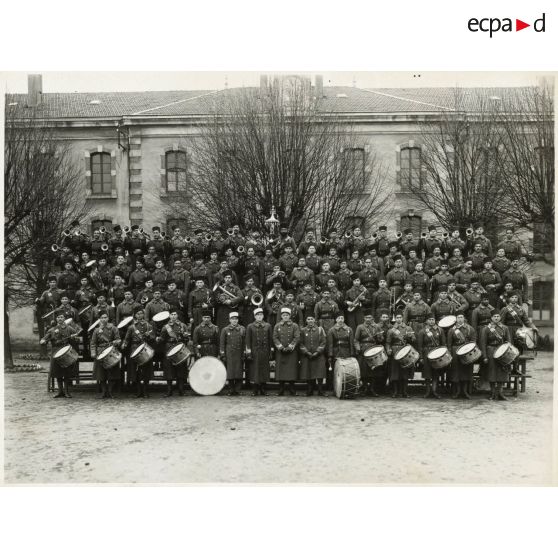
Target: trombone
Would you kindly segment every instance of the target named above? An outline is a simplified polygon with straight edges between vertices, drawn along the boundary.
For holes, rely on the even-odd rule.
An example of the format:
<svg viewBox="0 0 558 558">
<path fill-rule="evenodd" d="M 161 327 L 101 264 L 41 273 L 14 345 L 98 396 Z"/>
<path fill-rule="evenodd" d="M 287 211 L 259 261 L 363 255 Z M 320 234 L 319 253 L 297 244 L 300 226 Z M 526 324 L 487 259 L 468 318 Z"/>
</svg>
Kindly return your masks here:
<svg viewBox="0 0 558 558">
<path fill-rule="evenodd" d="M 395 323 L 395 310 L 396 310 L 395 306 L 396 302 L 395 295 L 395 287 L 391 287 L 390 292 L 390 307 L 392 311 L 392 316 L 391 321 Z"/>
</svg>

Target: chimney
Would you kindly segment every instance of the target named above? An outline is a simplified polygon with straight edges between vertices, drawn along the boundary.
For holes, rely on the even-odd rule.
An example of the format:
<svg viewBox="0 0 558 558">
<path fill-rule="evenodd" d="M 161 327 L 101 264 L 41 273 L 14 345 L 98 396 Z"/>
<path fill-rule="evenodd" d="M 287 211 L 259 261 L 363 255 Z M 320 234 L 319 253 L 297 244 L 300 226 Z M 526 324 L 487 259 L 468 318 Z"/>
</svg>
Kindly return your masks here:
<svg viewBox="0 0 558 558">
<path fill-rule="evenodd" d="M 315 78 L 315 96 L 317 99 L 321 99 L 324 97 L 323 82 L 323 76 L 321 75 L 316 75 Z"/>
<path fill-rule="evenodd" d="M 29 74 L 28 77 L 28 94 L 27 107 L 36 107 L 42 103 L 42 74 Z"/>
<path fill-rule="evenodd" d="M 260 75 L 260 94 L 263 96 L 267 94 L 268 84 L 268 76 L 264 74 L 265 75 Z"/>
</svg>

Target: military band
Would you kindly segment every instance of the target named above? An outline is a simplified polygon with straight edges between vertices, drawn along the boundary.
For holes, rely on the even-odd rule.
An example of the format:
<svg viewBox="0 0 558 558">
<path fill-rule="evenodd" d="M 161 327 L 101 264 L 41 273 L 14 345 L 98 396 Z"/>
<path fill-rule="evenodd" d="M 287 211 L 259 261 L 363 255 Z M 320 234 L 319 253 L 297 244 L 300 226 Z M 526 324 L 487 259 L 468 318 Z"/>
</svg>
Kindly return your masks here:
<svg viewBox="0 0 558 558">
<path fill-rule="evenodd" d="M 460 347 L 479 344 L 480 377 L 492 385 L 491 399 L 503 399 L 502 389 L 514 365 L 502 364 L 495 349 L 509 342 L 523 352 L 522 333 L 525 328 L 537 332 L 522 304 L 527 301 L 527 279 L 519 264 L 525 252 L 510 228 L 495 252 L 481 225 L 467 231 L 463 239 L 458 229 L 443 234 L 433 225 L 418 239 L 409 228 L 389 239 L 386 225 L 367 238 L 358 226 L 340 235 L 336 229 L 321 237 L 309 230 L 298 246 L 286 227 L 281 227 L 278 238 L 264 238 L 255 230 L 244 236 L 237 225 L 224 232 L 196 229 L 192 237 L 184 237 L 178 227 L 167 234 L 154 226 L 149 233 L 139 226 L 114 227 L 112 233 L 101 227 L 88 237 L 75 222 L 53 249 L 57 254 L 47 290 L 35 301 L 47 327 L 42 343 L 52 343 L 51 375 L 58 380 L 58 397 L 69 396 L 69 386 L 77 371 L 77 360 L 62 368 L 74 355 L 57 354 L 66 346 L 80 351 L 83 359 L 94 358 L 94 376 L 101 384 L 103 398 L 113 398 L 113 383 L 125 377 L 137 386 L 137 397 L 147 397 L 155 369 L 162 369 L 169 397 L 176 387 L 179 395 L 185 394 L 191 362 L 206 356 L 219 358 L 225 365 L 230 395 L 237 395 L 245 381 L 255 395 L 266 395 L 273 367 L 280 394 L 296 394 L 295 382 L 306 382 L 306 395 L 323 394 L 331 388 L 336 360 L 357 358 L 364 395 L 379 396 L 389 380 L 392 397 L 408 397 L 408 381 L 418 372 L 426 382 L 426 397 L 440 398 L 439 383 L 444 378 L 452 385 L 452 396 L 470 398 L 474 365 L 461 357 Z M 371 361 L 367 354 L 376 346 L 387 354 L 382 362 Z M 407 364 L 407 346 L 418 352 L 417 362 Z"/>
</svg>

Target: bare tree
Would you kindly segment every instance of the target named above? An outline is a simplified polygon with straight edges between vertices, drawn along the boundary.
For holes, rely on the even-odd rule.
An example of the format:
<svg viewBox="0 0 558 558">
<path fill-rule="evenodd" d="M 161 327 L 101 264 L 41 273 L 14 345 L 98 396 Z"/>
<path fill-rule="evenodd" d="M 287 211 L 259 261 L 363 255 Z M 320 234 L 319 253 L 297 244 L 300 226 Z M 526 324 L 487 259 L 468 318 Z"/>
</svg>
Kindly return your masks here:
<svg viewBox="0 0 558 558">
<path fill-rule="evenodd" d="M 264 222 L 275 206 L 280 222 L 301 235 L 309 224 L 317 226 L 324 235 L 334 228 L 343 228 L 347 218 L 357 216 L 367 222 L 383 219 L 390 206 L 391 190 L 385 187 L 387 173 L 369 147 L 360 145 L 351 127 L 339 116 L 324 110 L 322 100 L 313 98 L 310 86 L 303 82 L 291 83 L 288 87 L 276 82 L 268 86 L 263 95 L 261 89 L 230 90 L 223 93 L 213 107 L 209 123 L 202 128 L 200 137 L 188 142 L 188 187 L 184 194 L 170 203 L 169 215 L 192 219 L 192 208 L 196 208 L 193 221 L 211 230 L 226 228 L 238 223 L 246 228 L 265 232 Z"/>
<path fill-rule="evenodd" d="M 454 92 L 454 110 L 444 110 L 421 126 L 420 138 L 421 150 L 421 165 L 420 180 L 410 180 L 406 185 L 415 199 L 423 206 L 432 212 L 441 225 L 448 229 L 458 227 L 463 230 L 477 223 L 489 224 L 498 213 L 503 203 L 503 181 L 498 162 L 501 156 L 501 131 L 495 118 L 492 102 L 488 95 L 468 92 L 457 88 Z"/>
<path fill-rule="evenodd" d="M 26 109 L 8 106 L 6 111 L 4 184 L 5 190 L 4 268 L 5 280 L 5 366 L 13 366 L 9 333 L 8 302 L 18 307 L 29 306 L 48 287 L 48 278 L 56 255 L 51 248 L 52 244 L 60 242 L 63 230 L 67 228 L 73 220 L 83 220 L 87 214 L 86 202 L 80 192 L 83 187 L 81 171 L 74 161 L 69 146 L 56 139 L 54 130 L 34 115 L 27 113 Z M 44 324 L 38 315 L 39 334 L 43 334 Z"/>
<path fill-rule="evenodd" d="M 504 179 L 505 190 L 509 202 L 505 207 L 506 217 L 518 227 L 532 230 L 536 224 L 546 225 L 546 234 L 550 246 L 554 246 L 554 196 L 555 174 L 554 111 L 553 88 L 545 84 L 538 87 L 523 88 L 509 91 L 496 105 L 498 118 L 502 131 L 502 142 L 504 146 L 504 157 L 499 158 L 499 172 Z"/>
</svg>

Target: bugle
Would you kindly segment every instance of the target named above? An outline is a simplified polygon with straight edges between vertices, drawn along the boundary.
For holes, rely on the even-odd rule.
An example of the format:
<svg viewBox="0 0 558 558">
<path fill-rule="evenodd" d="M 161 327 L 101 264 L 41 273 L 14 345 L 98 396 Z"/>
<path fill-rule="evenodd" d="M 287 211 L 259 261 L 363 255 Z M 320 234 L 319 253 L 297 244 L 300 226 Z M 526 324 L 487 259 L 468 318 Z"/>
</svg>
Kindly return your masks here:
<svg viewBox="0 0 558 558">
<path fill-rule="evenodd" d="M 65 229 L 62 234 L 63 234 L 63 236 L 67 237 L 71 236 L 71 230 L 69 229 Z"/>
<path fill-rule="evenodd" d="M 375 241 L 378 237 L 378 233 L 376 233 L 378 232 L 374 233 L 371 235 L 371 239 Z"/>
<path fill-rule="evenodd" d="M 106 252 L 109 250 L 109 245 L 107 243 L 103 243 L 101 246 L 101 251 Z"/>
<path fill-rule="evenodd" d="M 60 250 L 60 247 L 56 244 L 52 244 L 51 246 L 51 250 L 54 252 L 56 252 Z"/>
<path fill-rule="evenodd" d="M 426 239 L 428 235 L 427 234 L 426 232 L 422 232 L 420 236 L 421 236 L 421 239 Z"/>
<path fill-rule="evenodd" d="M 322 236 L 320 239 L 320 244 L 326 244 L 327 242 L 327 238 Z"/>
<path fill-rule="evenodd" d="M 448 239 L 449 237 L 449 232 L 446 231 L 442 233 L 442 238 L 444 239 Z"/>
<path fill-rule="evenodd" d="M 237 250 L 236 250 L 238 254 L 242 254 L 246 251 L 245 250 L 244 246 L 240 245 L 242 246 L 238 246 Z"/>
<path fill-rule="evenodd" d="M 162 231 L 161 233 L 161 237 L 164 239 L 166 238 L 167 234 L 166 232 Z"/>
<path fill-rule="evenodd" d="M 403 234 L 400 230 L 399 232 L 396 233 L 396 239 L 399 240 L 402 238 Z"/>
<path fill-rule="evenodd" d="M 276 293 L 275 289 L 272 289 L 267 293 L 265 298 L 266 302 L 270 302 L 276 295 Z"/>
<path fill-rule="evenodd" d="M 353 235 L 352 234 L 350 231 L 347 231 L 344 236 L 347 240 L 348 239 L 352 238 Z"/>
<path fill-rule="evenodd" d="M 205 238 L 206 241 L 209 242 L 213 240 L 213 236 L 209 233 L 207 233 L 204 238 Z"/>
<path fill-rule="evenodd" d="M 472 228 L 467 228 L 466 230 L 466 234 L 468 237 L 472 236 L 474 232 Z"/>
<path fill-rule="evenodd" d="M 103 235 L 106 234 L 107 230 L 106 231 L 106 227 L 102 226 L 99 228 L 99 232 Z"/>
<path fill-rule="evenodd" d="M 131 231 L 131 227 L 126 225 L 126 226 L 123 227 L 123 230 L 125 234 L 129 234 Z"/>
<path fill-rule="evenodd" d="M 250 301 L 253 306 L 255 306 L 260 307 L 263 303 L 263 299 L 264 301 L 263 295 L 259 293 L 255 293 L 251 298 Z"/>
<path fill-rule="evenodd" d="M 232 228 L 228 228 L 226 231 L 228 236 L 234 236 L 234 230 Z"/>
<path fill-rule="evenodd" d="M 190 243 L 192 242 L 192 238 L 189 236 L 188 236 L 184 238 L 184 240 L 186 243 Z"/>
<path fill-rule="evenodd" d="M 141 304 L 144 305 L 149 301 L 149 298 L 147 296 L 143 296 L 140 301 Z"/>
</svg>

